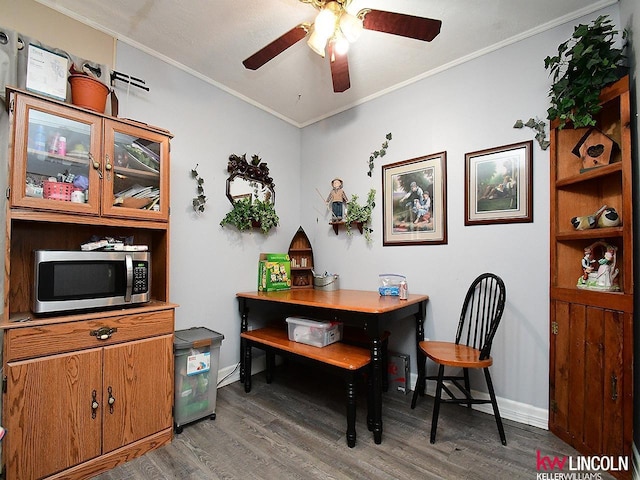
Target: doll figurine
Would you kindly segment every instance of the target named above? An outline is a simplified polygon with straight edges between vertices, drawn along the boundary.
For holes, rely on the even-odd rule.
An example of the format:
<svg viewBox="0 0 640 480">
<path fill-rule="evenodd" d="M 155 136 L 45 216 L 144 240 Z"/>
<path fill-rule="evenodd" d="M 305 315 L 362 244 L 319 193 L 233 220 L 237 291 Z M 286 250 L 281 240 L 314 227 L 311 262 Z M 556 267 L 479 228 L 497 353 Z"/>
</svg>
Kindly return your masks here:
<svg viewBox="0 0 640 480">
<path fill-rule="evenodd" d="M 326 203 L 330 206 L 330 210 L 332 213 L 332 221 L 341 221 L 345 213 L 345 204 L 349 201 L 343 190 L 343 181 L 337 177 L 331 181 L 332 189 L 327 198 Z"/>
</svg>

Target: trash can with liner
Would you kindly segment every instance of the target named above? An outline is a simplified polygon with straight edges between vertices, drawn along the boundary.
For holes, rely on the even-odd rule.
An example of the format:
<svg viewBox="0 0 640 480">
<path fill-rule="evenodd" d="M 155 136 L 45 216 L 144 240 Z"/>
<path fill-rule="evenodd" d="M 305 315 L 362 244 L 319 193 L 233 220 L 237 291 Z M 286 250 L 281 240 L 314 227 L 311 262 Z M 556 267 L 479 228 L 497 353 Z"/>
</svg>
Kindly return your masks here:
<svg viewBox="0 0 640 480">
<path fill-rule="evenodd" d="M 175 378 L 174 411 L 174 427 L 177 434 L 181 433 L 184 425 L 206 417 L 215 420 L 216 397 L 220 347 L 224 336 L 219 333 L 203 327 L 193 327 L 188 329 L 175 331 L 174 338 Z"/>
</svg>

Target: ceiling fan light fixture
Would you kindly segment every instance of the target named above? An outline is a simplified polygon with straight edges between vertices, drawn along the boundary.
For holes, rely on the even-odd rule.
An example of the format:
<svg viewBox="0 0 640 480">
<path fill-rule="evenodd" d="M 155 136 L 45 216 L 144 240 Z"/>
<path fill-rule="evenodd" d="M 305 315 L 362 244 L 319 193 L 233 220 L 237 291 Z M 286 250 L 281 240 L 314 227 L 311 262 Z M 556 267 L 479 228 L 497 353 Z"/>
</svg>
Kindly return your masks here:
<svg viewBox="0 0 640 480">
<path fill-rule="evenodd" d="M 307 45 L 317 54 L 324 58 L 325 56 L 325 50 L 327 42 L 327 38 L 319 34 L 315 28 L 313 28 L 309 37 L 307 41 Z"/>
<path fill-rule="evenodd" d="M 332 36 L 336 28 L 337 17 L 335 11 L 329 6 L 336 2 L 330 2 L 327 6 L 320 11 L 315 20 L 314 25 L 315 31 L 320 35 L 327 39 Z"/>
<path fill-rule="evenodd" d="M 349 48 L 349 41 L 338 31 L 336 31 L 336 34 L 331 40 L 334 52 L 339 55 L 344 55 L 348 52 Z"/>
<path fill-rule="evenodd" d="M 355 42 L 360 36 L 362 32 L 363 28 L 363 22 L 361 19 L 346 12 L 341 15 L 339 22 L 340 29 L 342 33 L 349 42 Z"/>
</svg>

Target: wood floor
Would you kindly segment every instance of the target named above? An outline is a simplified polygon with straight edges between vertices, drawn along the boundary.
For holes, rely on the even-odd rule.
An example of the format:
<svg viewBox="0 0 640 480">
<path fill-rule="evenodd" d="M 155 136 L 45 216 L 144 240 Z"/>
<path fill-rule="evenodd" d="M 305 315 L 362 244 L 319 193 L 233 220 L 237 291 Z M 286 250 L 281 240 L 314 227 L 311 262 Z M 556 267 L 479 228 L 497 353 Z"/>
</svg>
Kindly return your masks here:
<svg viewBox="0 0 640 480">
<path fill-rule="evenodd" d="M 536 479 L 536 451 L 549 458 L 578 455 L 576 451 L 547 431 L 505 420 L 507 447 L 501 444 L 493 416 L 452 405 L 442 406 L 436 443 L 429 444 L 432 404 L 431 396 L 420 399 L 415 410 L 410 409 L 411 397 L 395 392 L 385 393 L 383 399 L 383 442 L 377 446 L 366 426 L 366 405 L 363 385 L 359 392 L 356 447 L 351 449 L 346 446 L 345 393 L 341 379 L 316 370 L 303 370 L 299 365 L 289 364 L 277 369 L 274 383 L 267 386 L 263 372 L 254 376 L 252 391 L 247 395 L 239 382 L 220 388 L 217 395 L 216 420 L 206 418 L 184 427 L 183 433 L 175 435 L 171 444 L 96 477 L 100 480 L 302 479 L 370 480 L 467 479 Z"/>
</svg>

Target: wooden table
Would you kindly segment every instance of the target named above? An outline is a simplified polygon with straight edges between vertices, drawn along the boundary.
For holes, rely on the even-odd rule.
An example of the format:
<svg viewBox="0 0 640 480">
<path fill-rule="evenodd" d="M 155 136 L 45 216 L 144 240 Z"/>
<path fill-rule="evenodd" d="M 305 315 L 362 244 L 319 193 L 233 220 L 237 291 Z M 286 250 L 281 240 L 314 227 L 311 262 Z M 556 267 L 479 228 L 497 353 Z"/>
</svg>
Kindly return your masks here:
<svg viewBox="0 0 640 480">
<path fill-rule="evenodd" d="M 391 330 L 393 322 L 414 316 L 416 331 L 416 350 L 418 371 L 424 373 L 425 359 L 417 345 L 420 341 L 424 340 L 424 322 L 426 315 L 426 304 L 429 298 L 427 295 L 410 294 L 406 301 L 394 296 L 380 296 L 377 291 L 343 290 L 326 291 L 314 289 L 292 289 L 278 292 L 247 292 L 237 293 L 241 318 L 241 332 L 248 331 L 249 315 L 257 313 L 264 318 L 278 318 L 283 321 L 287 316 L 306 317 L 322 320 L 336 321 L 365 330 L 369 336 L 373 377 L 373 407 L 368 418 L 368 428 L 373 432 L 375 444 L 380 444 L 382 439 L 382 377 L 383 373 L 380 336 L 385 328 Z M 246 342 L 241 339 L 240 381 L 244 382 L 245 374 Z"/>
</svg>

